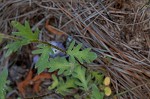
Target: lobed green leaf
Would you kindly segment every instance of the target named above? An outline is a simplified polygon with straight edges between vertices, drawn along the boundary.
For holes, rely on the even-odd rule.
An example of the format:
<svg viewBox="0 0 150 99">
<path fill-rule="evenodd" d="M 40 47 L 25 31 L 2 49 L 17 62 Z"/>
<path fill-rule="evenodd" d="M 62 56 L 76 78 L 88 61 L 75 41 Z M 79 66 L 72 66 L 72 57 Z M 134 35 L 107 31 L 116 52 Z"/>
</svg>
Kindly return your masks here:
<svg viewBox="0 0 150 99">
<path fill-rule="evenodd" d="M 30 43 L 28 40 L 20 40 L 22 41 L 18 40 L 16 41 L 15 41 L 11 43 L 6 45 L 5 48 L 6 49 L 7 49 L 5 56 L 6 57 L 7 57 L 12 54 L 12 53 L 17 51 L 18 50 L 24 45 L 26 45 Z"/>
<path fill-rule="evenodd" d="M 104 93 L 99 91 L 99 90 L 95 84 L 93 84 L 92 88 L 92 92 L 91 99 L 103 99 L 104 97 Z"/>
<path fill-rule="evenodd" d="M 56 75 L 52 75 L 53 82 L 51 86 L 48 87 L 49 90 L 51 90 L 57 87 L 59 84 L 58 77 L 57 79 Z"/>
<path fill-rule="evenodd" d="M 87 77 L 86 76 L 86 69 L 80 66 L 77 66 L 75 69 L 74 74 L 73 72 L 73 77 L 77 78 L 79 80 L 74 83 L 82 88 L 80 89 L 86 90 L 84 91 L 88 91 L 88 84 L 91 78 L 90 75 Z"/>
<path fill-rule="evenodd" d="M 74 82 L 77 80 L 73 78 L 67 78 L 66 82 L 63 82 L 65 81 L 61 78 L 60 77 L 60 82 L 58 88 L 57 86 L 56 92 L 61 94 L 64 95 L 68 95 L 66 94 L 71 93 L 73 88 L 76 88 L 76 86 Z"/>
<path fill-rule="evenodd" d="M 38 70 L 38 74 L 44 71 L 44 69 L 48 67 L 49 65 L 49 55 L 51 51 L 52 53 L 52 49 L 48 46 L 44 45 L 40 45 L 36 47 L 38 47 L 38 49 L 31 52 L 34 54 L 40 54 L 40 57 L 35 65 L 36 66 Z"/>
<path fill-rule="evenodd" d="M 86 49 L 81 51 L 80 49 L 81 49 L 82 44 L 78 44 L 75 48 L 74 45 L 75 47 L 75 41 L 73 41 L 70 45 L 67 51 L 67 54 L 71 56 L 69 57 L 76 58 L 80 61 L 79 62 L 83 64 L 84 61 L 88 63 L 89 63 L 96 59 L 97 58 L 97 54 L 93 52 L 90 52 L 91 49 L 89 48 Z"/>
<path fill-rule="evenodd" d="M 34 40 L 38 40 L 39 30 L 37 29 L 36 28 L 35 32 L 31 32 L 33 31 L 31 29 L 28 21 L 25 21 L 25 25 L 23 25 L 16 21 L 12 21 L 11 24 L 12 22 L 13 27 L 17 29 L 19 31 L 17 32 L 13 32 L 13 35 L 19 36 L 25 39 L 27 39 L 31 41 Z"/>
<path fill-rule="evenodd" d="M 6 45 L 5 49 L 7 49 L 7 51 L 5 55 L 5 57 L 7 57 L 14 52 L 15 52 L 24 45 L 30 44 L 29 43 L 33 40 L 38 40 L 39 31 L 37 28 L 34 33 L 32 31 L 30 27 L 29 22 L 25 21 L 25 25 L 23 25 L 16 21 L 12 21 L 11 24 L 12 22 L 13 27 L 17 29 L 18 31 L 19 32 L 14 32 L 11 34 L 18 36 L 19 36 L 17 40 L 12 43 Z M 21 36 L 21 40 L 20 38 Z"/>
<path fill-rule="evenodd" d="M 58 70 L 58 75 L 62 74 L 63 73 L 65 75 L 70 75 L 72 72 L 75 66 L 75 64 L 68 61 L 67 61 L 65 57 L 57 57 L 53 59 L 52 58 L 50 59 L 49 68 L 50 68 L 49 71 L 52 72 Z"/>
<path fill-rule="evenodd" d="M 99 73 L 100 72 L 94 71 L 91 72 L 92 78 L 93 78 L 95 83 L 100 84 L 102 84 L 104 79 L 104 75 Z"/>
</svg>

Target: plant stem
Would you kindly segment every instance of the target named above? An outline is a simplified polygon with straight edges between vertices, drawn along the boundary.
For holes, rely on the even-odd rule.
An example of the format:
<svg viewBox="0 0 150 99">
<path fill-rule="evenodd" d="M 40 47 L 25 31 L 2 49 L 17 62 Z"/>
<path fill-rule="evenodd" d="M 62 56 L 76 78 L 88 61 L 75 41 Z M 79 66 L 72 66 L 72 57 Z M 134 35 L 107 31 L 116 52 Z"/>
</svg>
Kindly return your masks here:
<svg viewBox="0 0 150 99">
<path fill-rule="evenodd" d="M 45 44 L 56 49 L 61 51 L 62 52 L 66 54 L 66 51 L 58 47 L 51 44 L 50 43 L 38 40 L 33 40 L 30 42 L 36 43 L 40 43 Z"/>
<path fill-rule="evenodd" d="M 66 54 L 66 51 L 58 47 L 51 44 L 50 43 L 38 40 L 32 40 L 31 43 L 40 43 L 45 44 L 56 49 L 61 51 L 62 52 Z M 7 35 L 2 33 L 1 34 L 0 32 L 0 37 L 3 38 L 13 40 L 20 40 L 22 39 L 14 36 Z"/>
</svg>

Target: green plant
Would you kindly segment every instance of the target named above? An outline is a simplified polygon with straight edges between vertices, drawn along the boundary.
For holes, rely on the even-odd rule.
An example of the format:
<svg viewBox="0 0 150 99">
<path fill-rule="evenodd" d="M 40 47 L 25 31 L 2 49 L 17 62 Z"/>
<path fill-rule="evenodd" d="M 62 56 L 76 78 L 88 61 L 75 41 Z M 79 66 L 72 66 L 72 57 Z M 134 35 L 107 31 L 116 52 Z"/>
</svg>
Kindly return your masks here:
<svg viewBox="0 0 150 99">
<path fill-rule="evenodd" d="M 75 41 L 71 42 L 71 43 L 66 51 L 63 50 L 47 42 L 41 41 L 38 39 L 39 31 L 37 28 L 33 33 L 27 21 L 25 21 L 25 25 L 20 24 L 19 22 L 13 21 L 12 23 L 13 27 L 17 29 L 18 31 L 19 32 L 14 32 L 13 31 L 12 36 L 7 36 L 13 39 L 11 43 L 7 44 L 5 48 L 7 51 L 5 57 L 9 57 L 8 56 L 22 48 L 22 46 L 32 43 L 38 43 L 37 48 L 37 49 L 32 51 L 33 54 L 38 54 L 40 57 L 36 64 L 35 65 L 38 71 L 38 74 L 42 72 L 47 68 L 48 68 L 50 73 L 51 72 L 57 71 L 58 77 L 55 75 L 52 76 L 53 81 L 52 85 L 48 88 L 51 90 L 56 90 L 56 94 L 57 93 L 64 95 L 64 96 L 72 92 L 73 92 L 74 89 L 82 91 L 82 93 L 86 93 L 87 97 L 92 97 L 92 99 L 103 99 L 104 95 L 102 91 L 103 90 L 98 89 L 98 86 L 102 85 L 103 79 L 103 74 L 93 71 L 88 71 L 88 69 L 83 66 L 83 64 L 88 63 L 90 63 L 97 58 L 97 57 L 96 53 L 92 52 L 90 52 L 91 48 L 87 48 L 83 50 L 81 50 L 82 44 L 77 44 L 77 46 L 75 46 Z M 53 54 L 52 48 L 55 48 L 63 52 L 69 56 L 69 59 L 66 59 L 66 57 L 59 57 L 51 58 L 49 54 Z M 4 37 L 5 36 L 1 34 L 1 36 L 3 36 Z M 1 87 L 0 88 L 1 91 L 2 87 Z M 3 86 L 5 85 L 0 85 Z"/>
<path fill-rule="evenodd" d="M 92 88 L 92 92 L 91 99 L 103 99 L 104 95 L 104 93 L 99 91 L 98 87 L 94 84 L 93 84 Z"/>
<path fill-rule="evenodd" d="M 4 68 L 0 74 L 0 78 L 1 76 L 0 81 L 0 99 L 5 99 L 6 90 L 6 86 L 7 80 L 8 72 L 7 68 Z"/>
</svg>

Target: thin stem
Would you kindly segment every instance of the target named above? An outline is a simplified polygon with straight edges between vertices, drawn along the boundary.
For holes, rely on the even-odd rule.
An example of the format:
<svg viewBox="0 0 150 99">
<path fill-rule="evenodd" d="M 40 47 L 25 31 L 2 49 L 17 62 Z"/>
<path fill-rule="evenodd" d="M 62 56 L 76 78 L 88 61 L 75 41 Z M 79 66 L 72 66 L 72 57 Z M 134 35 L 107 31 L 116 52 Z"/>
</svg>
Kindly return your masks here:
<svg viewBox="0 0 150 99">
<path fill-rule="evenodd" d="M 56 49 L 61 51 L 62 52 L 66 54 L 66 51 L 58 47 L 51 44 L 50 43 L 38 40 L 32 40 L 31 43 L 40 43 L 45 44 Z M 20 40 L 22 39 L 14 36 L 12 36 L 0 33 L 0 37 L 3 38 L 13 40 Z"/>
<path fill-rule="evenodd" d="M 30 42 L 36 43 L 40 43 L 45 44 L 56 49 L 61 51 L 62 52 L 66 54 L 66 51 L 58 47 L 51 44 L 47 42 L 37 40 L 33 40 Z"/>
</svg>

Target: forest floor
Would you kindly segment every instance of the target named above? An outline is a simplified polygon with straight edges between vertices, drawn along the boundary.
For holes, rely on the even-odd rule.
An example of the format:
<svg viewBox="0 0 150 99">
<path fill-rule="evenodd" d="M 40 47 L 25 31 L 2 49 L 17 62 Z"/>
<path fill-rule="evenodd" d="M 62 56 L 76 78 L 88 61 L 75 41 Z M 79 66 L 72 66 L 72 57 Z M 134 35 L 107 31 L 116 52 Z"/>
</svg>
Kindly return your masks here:
<svg viewBox="0 0 150 99">
<path fill-rule="evenodd" d="M 46 41 L 57 41 L 65 43 L 68 37 L 60 35 L 64 33 L 72 37 L 78 43 L 82 43 L 85 48 L 90 47 L 93 52 L 97 53 L 98 57 L 90 68 L 99 72 L 103 73 L 111 78 L 111 83 L 112 95 L 117 95 L 118 99 L 150 99 L 150 9 L 149 7 L 150 3 L 145 0 L 0 0 L 0 32 L 9 36 L 14 30 L 11 25 L 11 21 L 16 20 L 23 24 L 26 19 L 30 24 L 33 30 L 38 27 L 40 31 L 40 35 L 39 39 Z M 8 58 L 4 58 L 6 50 L 2 48 L 7 45 L 7 40 L 3 40 L 0 44 L 0 69 L 7 65 L 9 66 L 9 78 L 12 91 L 6 94 L 8 99 L 14 99 L 20 94 L 17 89 L 17 85 L 16 80 L 21 81 L 27 74 L 29 69 L 33 62 L 33 55 L 31 55 L 31 50 L 33 50 L 35 46 L 34 44 L 29 45 L 24 47 L 18 54 L 15 53 Z M 49 26 L 53 26 L 57 31 L 61 31 L 60 33 L 48 29 Z M 52 94 L 57 99 L 61 98 L 56 94 Z"/>
</svg>

